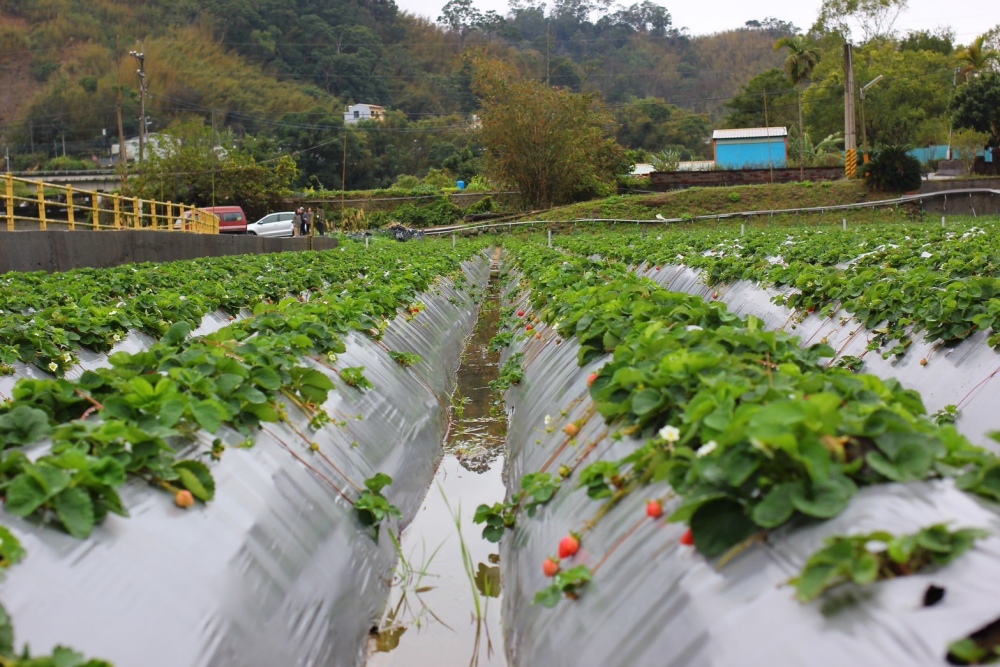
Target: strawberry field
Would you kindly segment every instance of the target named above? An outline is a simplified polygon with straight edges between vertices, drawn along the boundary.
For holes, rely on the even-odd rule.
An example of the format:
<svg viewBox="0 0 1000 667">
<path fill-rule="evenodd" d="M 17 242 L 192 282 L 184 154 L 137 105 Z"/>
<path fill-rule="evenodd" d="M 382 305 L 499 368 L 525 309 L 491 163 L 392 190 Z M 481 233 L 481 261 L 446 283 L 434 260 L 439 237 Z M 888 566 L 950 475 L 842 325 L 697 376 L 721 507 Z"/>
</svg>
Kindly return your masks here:
<svg viewBox="0 0 1000 667">
<path fill-rule="evenodd" d="M 362 664 L 366 634 L 385 604 L 399 531 L 412 519 L 432 480 L 454 407 L 454 373 L 486 292 L 492 255 L 499 258 L 500 328 L 491 346 L 503 357 L 494 386 L 507 406 L 506 496 L 475 509 L 476 530 L 500 547 L 505 652 L 510 664 L 651 665 L 825 664 L 981 664 L 999 656 L 991 634 L 1000 595 L 1000 464 L 995 443 L 1000 303 L 998 222 L 980 219 L 939 225 L 921 224 L 606 229 L 554 235 L 552 248 L 539 236 L 344 247 L 328 252 L 225 258 L 57 274 L 0 275 L 0 432 L 5 513 L 0 555 L 7 570 L 0 592 L 13 633 L 0 655 L 69 650 L 120 664 Z"/>
</svg>

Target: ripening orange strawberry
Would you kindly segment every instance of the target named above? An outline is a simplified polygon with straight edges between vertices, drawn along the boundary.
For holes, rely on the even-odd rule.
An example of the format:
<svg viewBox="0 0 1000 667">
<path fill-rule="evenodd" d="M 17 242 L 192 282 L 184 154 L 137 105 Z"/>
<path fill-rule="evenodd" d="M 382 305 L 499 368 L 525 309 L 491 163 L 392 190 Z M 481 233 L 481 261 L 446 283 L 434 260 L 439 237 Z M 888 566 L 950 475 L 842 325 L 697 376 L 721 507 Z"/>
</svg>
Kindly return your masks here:
<svg viewBox="0 0 1000 667">
<path fill-rule="evenodd" d="M 188 508 L 194 505 L 195 501 L 191 492 L 185 489 L 177 492 L 175 496 L 175 504 L 179 507 L 184 508 Z"/>
</svg>

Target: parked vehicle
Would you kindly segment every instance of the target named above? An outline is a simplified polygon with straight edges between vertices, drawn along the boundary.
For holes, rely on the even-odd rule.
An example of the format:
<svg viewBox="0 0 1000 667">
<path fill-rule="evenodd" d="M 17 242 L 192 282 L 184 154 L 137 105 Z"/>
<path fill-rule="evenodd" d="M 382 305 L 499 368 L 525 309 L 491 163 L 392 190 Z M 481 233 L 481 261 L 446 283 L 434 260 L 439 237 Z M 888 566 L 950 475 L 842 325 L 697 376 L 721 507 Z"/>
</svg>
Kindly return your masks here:
<svg viewBox="0 0 1000 667">
<path fill-rule="evenodd" d="M 291 211 L 268 214 L 256 222 L 247 225 L 247 234 L 254 235 L 265 237 L 290 237 L 294 235 L 293 220 L 295 213 Z"/>
<path fill-rule="evenodd" d="M 215 213 L 219 219 L 219 233 L 228 233 L 245 234 L 247 231 L 247 219 L 243 209 L 239 206 L 217 206 L 215 207 L 206 207 L 204 210 Z"/>
<path fill-rule="evenodd" d="M 202 210 L 213 213 L 219 218 L 219 233 L 226 233 L 243 234 L 247 233 L 247 227 L 246 216 L 243 210 L 240 206 L 217 206 L 215 207 L 204 207 Z M 173 226 L 178 229 L 183 226 L 188 229 L 190 217 L 190 212 L 185 212 L 183 219 L 178 217 Z"/>
</svg>

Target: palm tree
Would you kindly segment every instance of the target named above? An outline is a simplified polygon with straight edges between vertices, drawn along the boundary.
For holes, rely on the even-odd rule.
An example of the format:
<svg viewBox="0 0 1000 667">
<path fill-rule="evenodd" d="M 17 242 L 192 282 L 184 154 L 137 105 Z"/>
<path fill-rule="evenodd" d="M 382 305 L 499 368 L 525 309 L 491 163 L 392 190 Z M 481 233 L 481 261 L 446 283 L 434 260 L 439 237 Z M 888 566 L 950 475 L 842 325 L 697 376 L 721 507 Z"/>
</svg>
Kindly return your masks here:
<svg viewBox="0 0 1000 667">
<path fill-rule="evenodd" d="M 968 46 L 957 52 L 956 59 L 961 72 L 965 77 L 967 81 L 975 75 L 990 70 L 992 64 L 1000 64 L 1000 52 L 989 48 L 985 43 L 988 34 L 982 34 L 975 39 Z"/>
<path fill-rule="evenodd" d="M 790 81 L 798 90 L 798 102 L 799 132 L 800 140 L 804 134 L 802 104 L 802 93 L 801 84 L 807 81 L 821 58 L 821 52 L 815 44 L 810 43 L 801 35 L 782 37 L 776 41 L 773 48 L 776 52 L 783 48 L 788 48 L 788 53 L 784 65 Z M 800 180 L 802 175 L 804 156 L 800 154 L 799 158 L 800 168 Z"/>
</svg>

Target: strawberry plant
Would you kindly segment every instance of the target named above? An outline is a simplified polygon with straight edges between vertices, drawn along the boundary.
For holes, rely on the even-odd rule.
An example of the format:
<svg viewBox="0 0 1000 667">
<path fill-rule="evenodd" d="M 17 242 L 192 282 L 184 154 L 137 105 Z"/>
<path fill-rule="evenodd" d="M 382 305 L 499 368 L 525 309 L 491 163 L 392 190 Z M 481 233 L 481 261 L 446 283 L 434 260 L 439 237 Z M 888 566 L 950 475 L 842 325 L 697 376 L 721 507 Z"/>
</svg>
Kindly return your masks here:
<svg viewBox="0 0 1000 667">
<path fill-rule="evenodd" d="M 928 567 L 946 565 L 970 549 L 976 540 L 990 535 L 987 531 L 969 528 L 952 531 L 943 524 L 937 524 L 908 535 L 896 536 L 884 531 L 854 536 L 836 536 L 827 539 L 823 548 L 810 556 L 799 576 L 791 580 L 796 589 L 797 598 L 802 602 L 812 601 L 834 586 L 849 582 L 859 585 L 867 585 L 876 581 L 915 574 Z"/>
<path fill-rule="evenodd" d="M 555 573 L 553 577 L 553 583 L 548 587 L 537 592 L 532 603 L 549 608 L 555 607 L 564 596 L 571 599 L 577 599 L 579 592 L 592 578 L 591 569 L 584 565 L 579 565 L 569 569 Z"/>
<path fill-rule="evenodd" d="M 521 361 L 523 357 L 523 353 L 515 353 L 508 358 L 498 375 L 497 379 L 490 382 L 489 386 L 494 392 L 503 393 L 512 386 L 518 384 L 523 378 L 523 369 L 521 365 Z"/>
<path fill-rule="evenodd" d="M 384 473 L 378 473 L 364 482 L 365 487 L 360 496 L 354 503 L 355 511 L 361 524 L 372 528 L 374 539 L 378 542 L 380 525 L 388 517 L 401 517 L 401 513 L 397 507 L 389 502 L 382 493 L 382 489 L 392 483 L 392 478 Z"/>
<path fill-rule="evenodd" d="M 421 358 L 420 355 L 404 352 L 390 351 L 390 356 L 396 363 L 405 368 L 411 367 L 415 364 L 420 362 Z"/>
<path fill-rule="evenodd" d="M 374 389 L 374 385 L 364 376 L 364 367 L 350 367 L 339 370 L 340 377 L 350 386 L 360 390 Z"/>
<path fill-rule="evenodd" d="M 950 426 L 939 427 L 927 419 L 919 396 L 894 382 L 825 366 L 834 351 L 823 343 L 803 349 L 791 335 L 764 330 L 759 320 L 731 315 L 721 304 L 663 290 L 620 265 L 603 263 L 512 242 L 508 244 L 532 290 L 532 304 L 545 322 L 580 341 L 579 364 L 611 352 L 615 357 L 599 371 L 588 392 L 606 422 L 621 424 L 626 432 L 650 437 L 621 461 L 597 461 L 579 471 L 580 484 L 591 497 L 616 502 L 617 495 L 656 481 L 668 481 L 681 500 L 669 520 L 689 523 L 696 548 L 707 556 L 718 556 L 747 539 L 794 521 L 830 518 L 841 513 L 861 485 L 955 476 L 959 487 L 990 498 L 1000 497 L 1000 470 L 996 456 L 972 446 Z"/>
<path fill-rule="evenodd" d="M 51 656 L 31 656 L 27 645 L 19 652 L 15 651 L 14 632 L 11 619 L 5 608 L 0 604 L 0 663 L 6 667 L 112 667 L 111 663 L 96 659 L 86 659 L 83 655 L 63 646 L 55 646 Z"/>
</svg>

